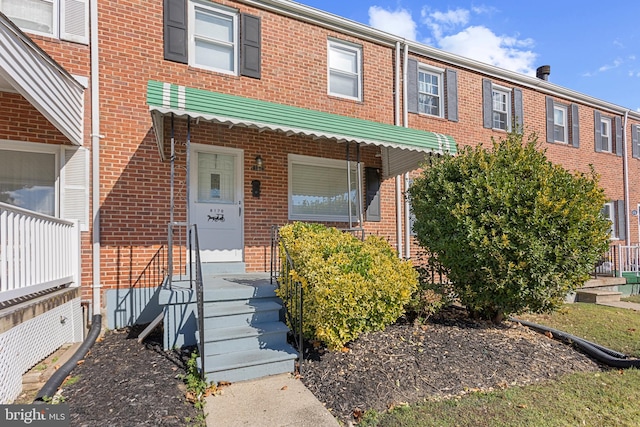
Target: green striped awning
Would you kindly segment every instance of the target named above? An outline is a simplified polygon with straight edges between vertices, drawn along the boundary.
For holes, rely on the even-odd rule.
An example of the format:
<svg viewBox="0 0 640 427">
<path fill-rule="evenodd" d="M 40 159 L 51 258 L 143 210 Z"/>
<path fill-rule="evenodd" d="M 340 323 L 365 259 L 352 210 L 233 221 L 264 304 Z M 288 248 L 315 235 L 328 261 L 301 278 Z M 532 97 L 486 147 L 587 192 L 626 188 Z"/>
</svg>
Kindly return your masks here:
<svg viewBox="0 0 640 427">
<path fill-rule="evenodd" d="M 148 81 L 147 100 L 152 116 L 160 148 L 162 144 L 162 116 L 171 113 L 177 116 L 187 116 L 232 125 L 283 132 L 289 135 L 301 135 L 341 142 L 352 142 L 385 147 L 382 151 L 384 161 L 388 162 L 392 159 L 402 157 L 402 161 L 393 161 L 398 165 L 403 164 L 404 171 L 415 169 L 424 158 L 424 153 L 445 154 L 456 154 L 457 148 L 453 138 L 443 134 L 412 129 L 334 114 L 280 104 L 155 81 Z M 398 174 L 396 168 L 385 165 L 386 175 Z"/>
</svg>

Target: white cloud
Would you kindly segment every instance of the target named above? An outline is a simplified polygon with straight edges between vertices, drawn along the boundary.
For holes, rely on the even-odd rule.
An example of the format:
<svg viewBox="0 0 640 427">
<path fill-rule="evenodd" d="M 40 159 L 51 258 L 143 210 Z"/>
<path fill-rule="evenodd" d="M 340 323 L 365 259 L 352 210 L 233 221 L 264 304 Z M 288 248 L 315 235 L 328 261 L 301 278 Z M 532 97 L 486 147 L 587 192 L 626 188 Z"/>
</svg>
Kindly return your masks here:
<svg viewBox="0 0 640 427">
<path fill-rule="evenodd" d="M 470 26 L 457 33 L 440 38 L 437 43 L 441 49 L 463 56 L 513 71 L 535 76 L 535 63 L 537 55 L 530 49 L 533 45 L 533 39 L 520 39 L 513 37 L 499 36 L 489 29 L 483 26 Z"/>
<path fill-rule="evenodd" d="M 417 26 L 412 17 L 410 12 L 404 9 L 398 9 L 394 11 L 389 11 L 377 6 L 371 6 L 368 11 L 369 15 L 369 25 L 375 28 L 397 35 L 406 39 L 413 40 L 417 40 Z"/>
<path fill-rule="evenodd" d="M 468 25 L 472 19 L 472 13 L 476 15 L 492 13 L 496 10 L 482 7 L 475 7 L 470 10 L 460 8 L 444 12 L 440 11 L 434 11 L 426 7 L 421 10 L 422 23 L 430 29 L 433 38 L 425 41 L 447 51 L 506 69 L 530 75 L 535 75 L 535 63 L 537 55 L 531 50 L 535 42 L 531 39 L 521 39 L 517 36 L 508 36 L 498 35 L 484 25 Z"/>
<path fill-rule="evenodd" d="M 423 23 L 428 26 L 436 40 L 439 40 L 446 33 L 453 30 L 454 28 L 466 25 L 469 22 L 470 14 L 469 10 L 459 8 L 454 10 L 448 10 L 447 12 L 435 11 L 432 12 L 428 7 L 424 7 L 421 11 L 421 15 Z"/>
<path fill-rule="evenodd" d="M 620 58 L 616 59 L 610 64 L 606 64 L 600 67 L 599 66 L 598 72 L 603 72 L 619 67 L 623 62 Z"/>
</svg>

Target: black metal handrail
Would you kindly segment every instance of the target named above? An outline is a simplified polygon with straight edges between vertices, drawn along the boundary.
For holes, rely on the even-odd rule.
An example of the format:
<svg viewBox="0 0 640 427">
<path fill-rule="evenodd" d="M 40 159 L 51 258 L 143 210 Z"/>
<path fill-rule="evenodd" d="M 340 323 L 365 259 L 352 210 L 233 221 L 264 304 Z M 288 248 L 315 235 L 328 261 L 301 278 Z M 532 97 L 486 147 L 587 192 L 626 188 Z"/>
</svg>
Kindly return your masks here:
<svg viewBox="0 0 640 427">
<path fill-rule="evenodd" d="M 295 280 L 291 273 L 295 270 L 293 261 L 283 241 L 279 240 L 279 227 L 273 226 L 271 230 L 271 283 L 275 283 L 278 287 L 278 293 L 284 305 L 286 320 L 291 332 L 295 347 L 298 352 L 298 371 L 301 375 L 303 370 L 304 350 L 303 327 L 303 291 L 302 284 L 299 280 Z"/>
<path fill-rule="evenodd" d="M 129 298 L 129 302 L 131 310 L 131 315 L 130 322 L 134 324 L 144 310 L 158 288 L 162 286 L 168 273 L 166 249 L 164 245 L 161 245 L 135 281 L 130 287 Z M 132 291 L 136 288 L 140 290 L 138 293 Z"/>
<path fill-rule="evenodd" d="M 608 251 L 601 255 L 601 256 L 594 267 L 592 274 L 593 278 L 615 276 L 618 274 L 619 270 L 618 262 L 619 258 L 619 249 L 617 245 L 611 245 Z"/>
<path fill-rule="evenodd" d="M 204 333 L 204 296 L 202 272 L 202 268 L 200 254 L 198 233 L 196 224 L 192 224 L 189 229 L 189 239 L 192 244 L 192 248 L 194 252 L 195 264 L 193 268 L 195 271 L 195 283 L 197 302 L 197 316 L 199 336 L 199 347 L 198 349 L 201 360 L 201 375 L 204 381 L 206 377 L 204 344 L 205 346 Z"/>
</svg>

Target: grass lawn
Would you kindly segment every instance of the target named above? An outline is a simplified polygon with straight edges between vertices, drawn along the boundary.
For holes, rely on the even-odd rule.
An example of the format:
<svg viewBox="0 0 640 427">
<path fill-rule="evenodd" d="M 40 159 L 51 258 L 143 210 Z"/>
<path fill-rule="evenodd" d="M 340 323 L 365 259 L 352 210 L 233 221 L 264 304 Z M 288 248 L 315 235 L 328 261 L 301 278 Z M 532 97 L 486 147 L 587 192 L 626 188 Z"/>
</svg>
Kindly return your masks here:
<svg viewBox="0 0 640 427">
<path fill-rule="evenodd" d="M 368 426 L 401 427 L 458 426 L 598 426 L 640 426 L 640 370 L 628 369 L 594 373 L 578 373 L 565 376 L 555 381 L 485 393 L 473 393 L 459 398 L 437 401 L 427 401 L 419 405 L 397 408 L 385 414 L 368 413 L 362 424 Z M 520 316 L 527 320 L 561 330 L 633 356 L 640 357 L 640 313 L 632 311 L 590 304 L 566 304 L 560 311 L 550 315 Z"/>
<path fill-rule="evenodd" d="M 632 296 L 620 298 L 623 302 L 624 301 L 636 303 L 640 303 L 640 295 L 630 295 Z"/>
</svg>

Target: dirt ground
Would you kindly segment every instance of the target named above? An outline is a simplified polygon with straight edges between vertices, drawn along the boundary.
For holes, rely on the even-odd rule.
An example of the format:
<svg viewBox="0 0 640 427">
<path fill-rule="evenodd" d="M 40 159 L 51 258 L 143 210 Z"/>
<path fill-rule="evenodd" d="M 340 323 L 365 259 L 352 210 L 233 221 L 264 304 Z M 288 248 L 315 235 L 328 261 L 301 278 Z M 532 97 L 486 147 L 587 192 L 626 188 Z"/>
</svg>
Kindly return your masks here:
<svg viewBox="0 0 640 427">
<path fill-rule="evenodd" d="M 550 380 L 562 374 L 579 371 L 596 371 L 604 369 L 586 356 L 567 346 L 521 326 L 508 322 L 498 326 L 469 319 L 463 309 L 449 309 L 423 326 L 401 321 L 383 331 L 365 334 L 349 345 L 346 352 L 331 352 L 308 345 L 301 380 L 335 416 L 343 422 L 356 421 L 360 413 L 370 409 L 383 411 L 396 405 L 418 402 L 430 397 L 445 398 L 479 390 L 489 390 Z M 172 426 L 195 425 L 199 414 L 192 405 L 186 402 L 184 386 L 178 376 L 184 373 L 188 352 L 162 351 L 160 331 L 156 331 L 140 345 L 135 338 L 137 331 L 118 330 L 107 333 L 103 340 L 96 343 L 85 359 L 70 375 L 77 380 L 73 385 L 63 387 L 62 394 L 69 405 L 72 426 Z"/>
</svg>

